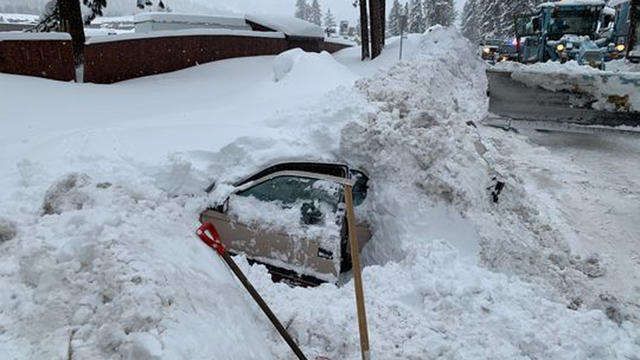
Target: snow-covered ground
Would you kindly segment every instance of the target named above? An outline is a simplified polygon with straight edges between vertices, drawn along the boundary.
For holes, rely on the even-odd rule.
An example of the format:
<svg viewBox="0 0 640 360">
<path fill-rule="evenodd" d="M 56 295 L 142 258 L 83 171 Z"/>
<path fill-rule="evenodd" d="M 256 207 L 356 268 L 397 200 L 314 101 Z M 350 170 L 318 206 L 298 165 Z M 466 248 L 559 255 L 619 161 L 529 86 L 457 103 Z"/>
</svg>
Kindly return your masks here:
<svg viewBox="0 0 640 360">
<path fill-rule="evenodd" d="M 359 63 L 359 48 L 345 49 L 334 56 L 290 52 L 284 55 L 226 60 L 172 73 L 107 85 L 76 84 L 0 74 L 0 190 L 0 359 L 69 359 L 281 359 L 294 357 L 220 260 L 194 236 L 199 211 L 212 201 L 202 190 L 214 178 L 220 183 L 218 197 L 226 184 L 257 169 L 261 164 L 289 157 L 348 161 L 369 171 L 372 183 L 364 215 L 372 225 L 373 239 L 363 250 L 365 292 L 374 359 L 530 359 L 637 359 L 640 352 L 640 288 L 638 182 L 638 139 L 551 134 L 515 134 L 465 124 L 480 121 L 486 111 L 484 64 L 474 56 L 473 47 L 452 30 L 437 28 L 424 35 L 411 36 L 403 43 L 405 61 L 398 63 L 398 39 L 392 39 L 383 56 L 371 62 Z M 264 268 L 236 259 L 309 357 L 327 355 L 334 359 L 358 359 L 359 351 L 352 283 L 298 289 L 271 282 Z M 498 179 L 506 184 L 497 203 L 491 202 L 490 189 Z"/>
</svg>

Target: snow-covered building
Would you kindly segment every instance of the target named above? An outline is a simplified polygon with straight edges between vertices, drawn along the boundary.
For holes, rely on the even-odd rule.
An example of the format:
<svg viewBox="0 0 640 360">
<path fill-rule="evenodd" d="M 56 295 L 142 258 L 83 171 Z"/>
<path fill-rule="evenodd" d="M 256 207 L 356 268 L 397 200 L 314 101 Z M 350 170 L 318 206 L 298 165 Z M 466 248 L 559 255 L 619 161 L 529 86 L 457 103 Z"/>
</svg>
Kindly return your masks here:
<svg viewBox="0 0 640 360">
<path fill-rule="evenodd" d="M 191 14 L 170 13 L 162 12 L 149 12 L 135 15 L 134 20 L 135 32 L 144 33 L 155 31 L 192 29 L 196 28 L 201 29 L 217 29 L 240 30 L 251 30 L 251 26 L 248 25 L 243 17 L 221 16 L 215 16 Z"/>
</svg>

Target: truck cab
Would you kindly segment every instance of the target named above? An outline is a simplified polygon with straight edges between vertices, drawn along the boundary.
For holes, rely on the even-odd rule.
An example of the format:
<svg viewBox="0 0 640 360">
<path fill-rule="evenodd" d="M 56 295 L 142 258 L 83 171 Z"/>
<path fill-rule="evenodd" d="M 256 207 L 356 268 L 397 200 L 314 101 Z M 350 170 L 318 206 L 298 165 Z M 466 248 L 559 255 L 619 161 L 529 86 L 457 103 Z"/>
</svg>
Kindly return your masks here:
<svg viewBox="0 0 640 360">
<path fill-rule="evenodd" d="M 515 25 L 516 35 L 519 45 L 520 61 L 527 63 L 551 61 L 558 61 L 565 62 L 569 60 L 575 60 L 582 64 L 588 64 L 595 67 L 604 68 L 604 51 L 598 47 L 595 41 L 598 37 L 598 33 L 602 11 L 605 6 L 604 1 L 596 1 L 580 2 L 573 1 L 569 2 L 549 2 L 538 5 L 534 13 L 521 15 L 516 18 Z"/>
</svg>

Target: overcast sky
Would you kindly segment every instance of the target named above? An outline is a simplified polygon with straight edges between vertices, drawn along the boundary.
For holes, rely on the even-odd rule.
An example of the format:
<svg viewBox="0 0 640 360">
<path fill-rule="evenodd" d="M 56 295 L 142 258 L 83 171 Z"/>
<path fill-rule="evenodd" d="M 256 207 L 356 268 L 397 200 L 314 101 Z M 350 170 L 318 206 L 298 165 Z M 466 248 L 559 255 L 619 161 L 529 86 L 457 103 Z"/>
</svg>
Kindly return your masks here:
<svg viewBox="0 0 640 360">
<path fill-rule="evenodd" d="M 261 13 L 275 13 L 281 15 L 293 15 L 295 8 L 295 4 L 296 0 L 164 0 L 164 2 L 178 12 L 187 12 L 217 14 L 224 13 L 234 13 L 241 14 L 254 12 Z M 337 20 L 348 20 L 353 23 L 358 19 L 359 14 L 358 9 L 352 6 L 354 0 L 318 0 L 324 13 L 329 7 Z M 138 11 L 135 6 L 137 0 L 107 0 L 108 6 L 105 12 L 105 16 L 132 14 Z M 34 9 L 41 9 L 48 0 L 0 0 L 0 5 L 11 4 L 27 4 Z M 455 0 L 460 13 L 465 0 Z M 394 0 L 386 0 L 387 8 L 390 9 Z M 409 0 L 399 0 L 403 3 Z"/>
</svg>

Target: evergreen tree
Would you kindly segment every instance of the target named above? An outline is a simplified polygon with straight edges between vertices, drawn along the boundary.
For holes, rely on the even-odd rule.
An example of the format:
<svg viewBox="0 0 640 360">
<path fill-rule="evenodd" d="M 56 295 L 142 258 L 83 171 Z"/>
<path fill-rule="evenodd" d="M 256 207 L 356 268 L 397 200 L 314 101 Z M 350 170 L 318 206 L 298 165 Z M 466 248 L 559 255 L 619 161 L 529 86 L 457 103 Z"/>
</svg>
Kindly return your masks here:
<svg viewBox="0 0 640 360">
<path fill-rule="evenodd" d="M 318 0 L 313 0 L 312 7 L 311 5 L 310 12 L 310 16 L 309 21 L 317 25 L 321 25 L 322 13 Z"/>
<path fill-rule="evenodd" d="M 485 39 L 497 38 L 498 39 L 511 39 L 514 35 L 514 19 L 517 15 L 533 11 L 536 5 L 545 1 L 543 0 L 513 0 L 509 1 L 491 0 L 469 0 L 465 5 L 462 17 L 462 28 L 463 34 L 475 42 Z"/>
<path fill-rule="evenodd" d="M 107 0 L 82 0 L 83 4 L 89 8 L 89 14 L 85 15 L 84 22 L 85 25 L 89 25 L 97 16 L 103 16 L 103 11 L 101 10 L 107 6 Z"/>
<path fill-rule="evenodd" d="M 392 8 L 391 8 L 388 20 L 387 30 L 388 34 L 392 36 L 396 36 L 400 35 L 400 17 L 402 13 L 403 9 L 398 0 L 394 0 Z"/>
<path fill-rule="evenodd" d="M 408 31 L 410 33 L 423 33 L 426 29 L 426 23 L 422 4 L 420 0 L 411 0 L 409 6 Z"/>
<path fill-rule="evenodd" d="M 306 0 L 297 0 L 296 4 L 295 17 L 300 19 L 307 20 L 308 20 L 310 11 L 309 10 L 309 6 Z"/>
<path fill-rule="evenodd" d="M 445 26 L 450 26 L 455 22 L 456 14 L 454 0 L 425 0 L 424 5 L 428 26 L 432 26 L 438 24 Z"/>
<path fill-rule="evenodd" d="M 335 33 L 335 29 L 336 25 L 335 19 L 332 14 L 329 8 L 326 13 L 324 18 L 324 22 L 325 32 L 328 34 Z"/>
</svg>

